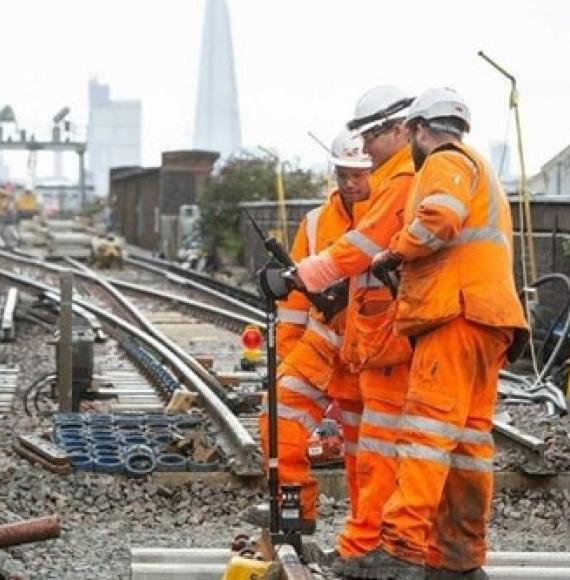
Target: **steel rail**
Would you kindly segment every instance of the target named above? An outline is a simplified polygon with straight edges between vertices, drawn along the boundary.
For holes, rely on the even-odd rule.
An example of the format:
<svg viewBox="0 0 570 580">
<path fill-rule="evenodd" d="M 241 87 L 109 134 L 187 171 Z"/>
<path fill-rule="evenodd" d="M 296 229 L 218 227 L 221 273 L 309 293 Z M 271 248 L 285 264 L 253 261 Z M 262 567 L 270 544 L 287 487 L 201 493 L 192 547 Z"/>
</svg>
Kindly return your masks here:
<svg viewBox="0 0 570 580">
<path fill-rule="evenodd" d="M 165 347 L 176 354 L 186 365 L 204 381 L 221 401 L 225 404 L 228 402 L 228 393 L 215 377 L 210 373 L 193 357 L 187 353 L 177 344 L 161 332 L 155 325 L 148 321 L 136 307 L 121 293 L 110 283 L 82 264 L 70 258 L 66 258 L 67 262 L 76 268 L 76 272 L 80 276 L 98 284 L 108 292 L 137 322 L 143 329 L 157 340 Z"/>
<path fill-rule="evenodd" d="M 117 287 L 162 299 L 170 302 L 180 304 L 192 309 L 211 314 L 214 316 L 220 316 L 226 319 L 242 325 L 255 324 L 264 330 L 266 325 L 264 320 L 254 317 L 244 316 L 226 309 L 206 304 L 175 294 L 170 293 L 166 291 L 148 288 L 141 285 L 113 278 L 106 278 L 112 285 Z"/>
<path fill-rule="evenodd" d="M 137 323 L 185 362 L 210 388 L 214 393 L 224 404 L 229 405 L 232 401 L 232 394 L 228 393 L 218 379 L 210 373 L 193 357 L 187 353 L 178 345 L 162 333 L 143 316 L 138 309 L 106 280 L 82 264 L 70 258 L 65 259 L 72 266 L 76 275 L 92 282 L 96 282 L 115 298 L 128 313 Z M 0 256 L 5 257 L 14 261 L 26 263 L 41 268 L 60 273 L 64 268 L 55 264 L 48 264 L 32 258 L 25 258 L 8 253 L 0 251 Z"/>
<path fill-rule="evenodd" d="M 197 391 L 200 395 L 204 405 L 213 418 L 220 424 L 233 444 L 234 448 L 234 459 L 231 469 L 238 476 L 256 476 L 262 473 L 258 448 L 251 436 L 237 418 L 212 391 L 210 387 L 180 358 L 154 337 L 121 318 L 87 301 L 74 297 L 74 303 L 91 312 L 110 327 L 114 329 L 119 329 L 136 338 L 163 357 L 176 372 L 187 386 Z M 0 269 L 1 276 L 28 290 L 32 288 L 43 292 L 45 296 L 55 302 L 59 302 L 60 298 L 57 290 L 43 283 Z"/>
<path fill-rule="evenodd" d="M 226 300 L 230 296 L 240 304 L 247 304 L 254 310 L 258 312 L 263 312 L 264 304 L 263 299 L 258 295 L 254 293 L 232 285 L 216 280 L 205 274 L 183 268 L 176 264 L 160 259 L 146 257 L 145 256 L 131 256 L 125 259 L 127 263 L 159 273 L 163 274 L 168 273 L 172 276 L 177 276 L 178 280 L 181 280 L 199 290 L 210 293 L 215 296 L 221 297 Z"/>
<path fill-rule="evenodd" d="M 106 279 L 115 286 L 122 287 L 181 304 L 200 312 L 204 312 L 220 318 L 234 321 L 243 324 L 255 324 L 264 330 L 265 326 L 265 312 L 244 304 L 233 298 L 218 293 L 212 294 L 211 290 L 206 287 L 204 291 L 250 313 L 252 316 L 244 315 L 222 308 L 199 302 L 182 296 L 169 293 L 165 291 L 147 288 L 136 284 L 116 279 Z M 0 256 L 13 261 L 30 265 L 60 273 L 64 268 L 54 263 L 47 263 L 33 257 L 19 253 L 0 250 Z M 164 275 L 171 279 L 172 275 L 164 270 L 156 269 L 156 273 Z M 76 270 L 84 266 L 76 262 L 74 266 Z M 187 285 L 188 281 L 183 279 L 182 283 Z"/>
</svg>

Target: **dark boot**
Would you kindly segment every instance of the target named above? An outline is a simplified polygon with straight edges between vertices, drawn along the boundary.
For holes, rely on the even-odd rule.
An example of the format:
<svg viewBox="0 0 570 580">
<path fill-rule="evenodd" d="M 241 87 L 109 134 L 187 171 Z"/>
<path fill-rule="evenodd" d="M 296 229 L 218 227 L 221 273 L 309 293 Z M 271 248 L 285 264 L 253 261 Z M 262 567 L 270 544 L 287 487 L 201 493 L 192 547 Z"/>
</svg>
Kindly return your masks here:
<svg viewBox="0 0 570 580">
<path fill-rule="evenodd" d="M 466 571 L 454 571 L 442 568 L 443 569 L 438 569 L 428 568 L 426 574 L 426 580 L 489 580 L 487 573 L 480 567 L 474 569 Z"/>
<path fill-rule="evenodd" d="M 268 503 L 262 503 L 264 504 L 253 505 L 244 510 L 241 515 L 241 519 L 246 522 L 259 527 L 266 528 L 270 528 L 270 508 Z M 316 524 L 315 520 L 302 520 L 301 527 L 301 535 L 314 535 L 316 528 Z"/>
<path fill-rule="evenodd" d="M 343 577 L 379 580 L 424 580 L 425 576 L 425 570 L 424 566 L 411 563 L 394 557 L 390 555 L 382 549 L 377 549 L 362 556 L 352 558 L 340 559 L 333 563 L 332 570 Z"/>
</svg>

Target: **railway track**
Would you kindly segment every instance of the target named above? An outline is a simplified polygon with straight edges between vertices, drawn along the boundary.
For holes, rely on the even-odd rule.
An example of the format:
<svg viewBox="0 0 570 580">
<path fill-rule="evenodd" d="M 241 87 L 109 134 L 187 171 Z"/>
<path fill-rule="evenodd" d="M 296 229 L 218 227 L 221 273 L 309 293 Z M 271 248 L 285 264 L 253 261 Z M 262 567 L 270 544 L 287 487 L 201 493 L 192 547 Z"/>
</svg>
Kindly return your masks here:
<svg viewBox="0 0 570 580">
<path fill-rule="evenodd" d="M 226 297 L 230 296 L 244 304 L 248 304 L 253 307 L 259 310 L 263 310 L 264 306 L 264 301 L 258 294 L 215 279 L 203 273 L 186 269 L 176 264 L 160 259 L 147 257 L 140 255 L 133 255 L 126 259 L 126 263 L 153 271 L 168 272 L 188 281 L 188 283 L 197 289 L 207 289 L 219 292 Z"/>
<path fill-rule="evenodd" d="M 187 277 L 181 277 L 171 270 L 184 270 L 162 260 L 138 257 L 127 261 L 135 268 L 141 268 L 182 287 L 188 287 L 217 302 L 225 302 L 226 307 L 217 306 L 166 291 L 114 278 L 107 279 L 94 273 L 80 263 L 68 259 L 68 265 L 83 282 L 95 284 L 122 306 L 124 316 L 152 338 L 156 340 L 192 371 L 229 410 L 233 414 L 237 407 L 226 390 L 212 374 L 189 355 L 178 345 L 166 337 L 150 324 L 119 290 L 132 294 L 145 296 L 186 308 L 201 319 L 235 332 L 240 332 L 246 324 L 256 324 L 261 328 L 265 328 L 264 313 L 256 307 L 242 302 L 235 288 L 231 287 L 232 296 L 226 296 L 220 289 L 229 287 L 220 283 L 208 285 L 193 281 L 189 283 Z M 510 445 L 519 448 L 524 454 L 528 463 L 526 471 L 535 475 L 541 475 L 544 446 L 543 441 L 497 420 L 494 425 L 495 434 Z M 0 256 L 16 263 L 41 269 L 56 274 L 67 268 L 51 263 L 46 263 L 30 257 L 0 250 Z M 241 423 L 254 440 L 258 440 L 256 412 L 240 416 Z M 93 325 L 93 310 L 76 300 L 75 308 L 90 316 Z M 58 291 L 52 288 L 48 296 L 55 302 Z M 191 378 L 186 377 L 186 385 L 193 390 Z M 177 375 L 181 371 L 173 362 Z M 206 276 L 198 274 L 198 278 L 202 281 Z"/>
<path fill-rule="evenodd" d="M 127 337 L 134 340 L 156 355 L 178 380 L 190 390 L 198 393 L 203 404 L 209 415 L 220 430 L 219 443 L 233 472 L 242 477 L 261 475 L 261 470 L 256 433 L 256 421 L 250 416 L 240 420 L 235 413 L 235 399 L 220 383 L 215 376 L 147 320 L 114 285 L 76 263 L 71 263 L 75 275 L 90 286 L 96 284 L 98 288 L 97 301 L 100 305 L 82 298 L 74 298 L 75 307 L 97 319 L 106 332 L 121 342 Z M 41 294 L 44 298 L 56 304 L 59 300 L 59 293 L 56 288 L 26 276 L 3 270 L 0 275 L 27 291 Z M 2 256 L 20 264 L 42 269 L 52 275 L 61 272 L 62 268 L 54 264 L 48 264 L 29 258 L 3 253 Z M 229 317 L 232 325 L 261 321 L 207 305 L 206 309 L 210 314 L 215 313 L 217 318 Z M 173 296 L 155 291 L 145 293 L 172 302 Z M 167 400 L 173 389 L 161 391 Z M 146 292 L 129 284 L 129 291 Z M 184 297 L 176 297 L 179 303 L 184 302 Z M 106 299 L 101 299 L 101 291 L 107 295 Z M 112 306 L 109 301 L 110 296 L 114 302 Z"/>
</svg>

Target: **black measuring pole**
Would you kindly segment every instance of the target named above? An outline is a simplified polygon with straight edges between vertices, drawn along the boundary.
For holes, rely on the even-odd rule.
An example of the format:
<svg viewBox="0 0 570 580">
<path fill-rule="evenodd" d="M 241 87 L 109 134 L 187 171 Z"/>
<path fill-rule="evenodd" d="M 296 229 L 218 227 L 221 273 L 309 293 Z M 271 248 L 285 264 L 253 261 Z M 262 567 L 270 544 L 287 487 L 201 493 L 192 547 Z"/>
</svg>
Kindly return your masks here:
<svg viewBox="0 0 570 580">
<path fill-rule="evenodd" d="M 277 536 L 280 530 L 279 505 L 278 449 L 277 392 L 277 365 L 276 342 L 276 324 L 277 310 L 274 298 L 267 294 L 266 299 L 267 349 L 267 362 L 268 382 L 267 393 L 269 436 L 268 471 L 268 481 L 270 496 L 270 533 Z"/>
</svg>

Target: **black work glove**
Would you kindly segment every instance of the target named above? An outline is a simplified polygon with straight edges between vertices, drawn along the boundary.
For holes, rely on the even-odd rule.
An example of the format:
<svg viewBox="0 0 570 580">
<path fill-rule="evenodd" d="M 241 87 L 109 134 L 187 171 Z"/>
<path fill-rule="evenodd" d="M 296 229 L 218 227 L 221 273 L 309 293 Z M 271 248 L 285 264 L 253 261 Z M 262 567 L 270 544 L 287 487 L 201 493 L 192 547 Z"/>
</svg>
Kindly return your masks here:
<svg viewBox="0 0 570 580">
<path fill-rule="evenodd" d="M 298 289 L 298 279 L 294 272 L 294 268 L 289 268 L 278 265 L 273 262 L 269 262 L 257 272 L 260 288 L 263 295 L 267 298 L 278 300 L 285 298 L 292 290 Z"/>
<path fill-rule="evenodd" d="M 389 290 L 394 299 L 397 295 L 398 279 L 394 271 L 395 271 L 402 262 L 402 258 L 389 250 L 386 250 L 374 257 L 371 267 L 372 274 L 382 282 Z"/>
</svg>

